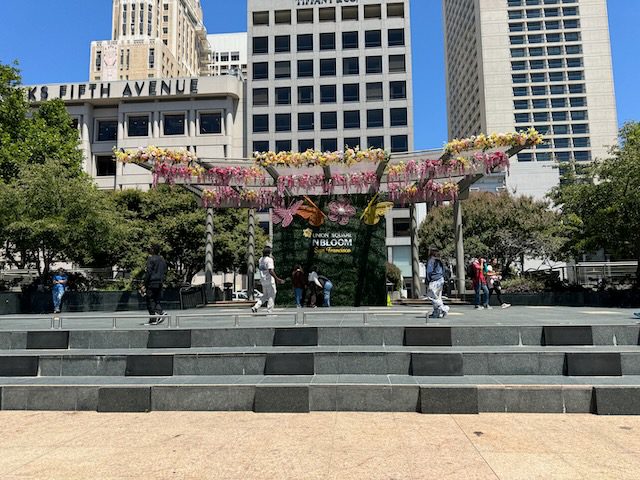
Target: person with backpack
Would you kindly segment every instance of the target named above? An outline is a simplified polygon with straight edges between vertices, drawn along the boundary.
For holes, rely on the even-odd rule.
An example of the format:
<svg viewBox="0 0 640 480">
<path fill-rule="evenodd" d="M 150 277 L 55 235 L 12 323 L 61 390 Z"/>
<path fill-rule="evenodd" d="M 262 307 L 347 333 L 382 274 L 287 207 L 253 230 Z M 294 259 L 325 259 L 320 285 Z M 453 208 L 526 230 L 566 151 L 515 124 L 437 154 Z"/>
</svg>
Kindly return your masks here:
<svg viewBox="0 0 640 480">
<path fill-rule="evenodd" d="M 479 309 L 483 307 L 486 309 L 492 309 L 489 305 L 489 292 L 484 271 L 486 261 L 482 258 L 474 258 L 470 266 L 471 273 L 470 278 L 472 278 L 473 286 L 475 293 L 474 308 Z"/>
<path fill-rule="evenodd" d="M 434 248 L 430 250 L 430 255 L 427 264 L 426 282 L 428 286 L 428 297 L 431 301 L 433 306 L 433 311 L 428 318 L 441 318 L 446 317 L 451 307 L 445 306 L 442 297 L 442 292 L 445 281 L 445 267 L 440 257 L 440 252 Z"/>
<path fill-rule="evenodd" d="M 161 306 L 161 302 L 164 282 L 167 271 L 167 264 L 164 258 L 160 254 L 160 246 L 154 243 L 149 248 L 150 255 L 147 260 L 144 282 L 148 313 L 150 314 L 149 325 L 157 325 L 162 323 L 166 314 Z"/>
</svg>

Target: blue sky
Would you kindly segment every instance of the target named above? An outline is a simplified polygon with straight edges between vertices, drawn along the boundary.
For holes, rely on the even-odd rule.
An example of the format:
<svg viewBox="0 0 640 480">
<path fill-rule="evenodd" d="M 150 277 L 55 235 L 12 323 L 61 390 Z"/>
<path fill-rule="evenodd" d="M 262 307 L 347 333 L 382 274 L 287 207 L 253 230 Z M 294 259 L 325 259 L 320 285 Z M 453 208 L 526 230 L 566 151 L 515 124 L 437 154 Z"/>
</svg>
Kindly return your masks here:
<svg viewBox="0 0 640 480">
<path fill-rule="evenodd" d="M 0 33 L 0 62 L 6 63 L 17 59 L 20 63 L 25 84 L 87 81 L 90 46 L 90 41 L 110 39 L 112 0 L 0 0 L 0 18 L 4 19 Z M 441 0 L 412 0 L 412 27 L 414 51 L 414 96 L 416 148 L 438 147 L 447 140 L 443 41 L 442 37 Z M 637 51 L 637 30 L 640 23 L 640 11 L 637 0 L 608 0 L 619 121 L 640 120 L 640 96 L 637 92 L 637 83 L 640 73 Z M 246 31 L 246 8 L 243 0 L 202 0 L 206 26 L 210 33 Z"/>
</svg>

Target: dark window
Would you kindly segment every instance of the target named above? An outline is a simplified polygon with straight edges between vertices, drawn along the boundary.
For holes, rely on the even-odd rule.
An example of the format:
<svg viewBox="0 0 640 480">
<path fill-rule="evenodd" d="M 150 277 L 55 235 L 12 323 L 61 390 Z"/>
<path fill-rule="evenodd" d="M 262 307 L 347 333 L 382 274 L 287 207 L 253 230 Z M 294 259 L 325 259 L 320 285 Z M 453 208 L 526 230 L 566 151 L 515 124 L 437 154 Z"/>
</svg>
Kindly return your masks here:
<svg viewBox="0 0 640 480">
<path fill-rule="evenodd" d="M 268 115 L 253 115 L 253 133 L 265 132 L 269 132 L 269 124 Z"/>
<path fill-rule="evenodd" d="M 370 56 L 366 58 L 366 73 L 371 74 L 375 74 L 382 73 L 383 68 L 382 67 L 382 56 Z"/>
<path fill-rule="evenodd" d="M 561 121 L 566 121 L 568 120 L 568 116 L 567 112 L 552 112 L 552 118 L 554 122 Z"/>
<path fill-rule="evenodd" d="M 381 30 L 370 30 L 365 32 L 365 47 L 369 48 L 382 47 L 381 34 Z"/>
<path fill-rule="evenodd" d="M 310 104 L 314 102 L 313 86 L 302 86 L 298 88 L 298 104 Z"/>
<path fill-rule="evenodd" d="M 310 8 L 306 9 L 299 9 L 297 12 L 297 22 L 298 24 L 305 23 L 313 23 L 314 19 L 314 10 Z"/>
<path fill-rule="evenodd" d="M 528 88 L 526 87 L 514 87 L 513 90 L 513 95 L 516 96 L 527 96 L 528 94 Z"/>
<path fill-rule="evenodd" d="M 267 11 L 262 11 L 258 12 L 254 12 L 253 15 L 253 24 L 256 25 L 269 25 L 269 12 Z"/>
<path fill-rule="evenodd" d="M 381 5 L 377 4 L 372 4 L 374 5 L 365 5 L 364 8 L 364 18 L 367 19 L 375 18 L 379 19 L 382 18 L 382 14 Z"/>
<path fill-rule="evenodd" d="M 547 112 L 537 112 L 533 113 L 533 118 L 534 122 L 545 122 L 549 120 L 549 113 Z"/>
<path fill-rule="evenodd" d="M 275 128 L 276 132 L 286 132 L 291 131 L 291 114 L 275 114 Z"/>
<path fill-rule="evenodd" d="M 584 80 L 584 72 L 582 71 L 569 71 L 571 72 L 567 72 L 568 80 L 573 81 Z"/>
<path fill-rule="evenodd" d="M 405 59 L 405 55 L 389 55 L 389 72 L 405 72 L 406 70 Z"/>
<path fill-rule="evenodd" d="M 313 77 L 313 60 L 298 60 L 297 65 L 298 74 L 298 78 L 309 77 Z"/>
<path fill-rule="evenodd" d="M 275 11 L 275 23 L 278 24 L 291 24 L 291 10 L 279 10 Z"/>
<path fill-rule="evenodd" d="M 301 34 L 297 36 L 297 52 L 306 51 L 313 51 L 313 34 Z"/>
<path fill-rule="evenodd" d="M 98 177 L 109 176 L 116 176 L 116 163 L 114 159 L 111 155 L 106 156 L 96 156 L 96 174 Z"/>
<path fill-rule="evenodd" d="M 290 52 L 290 36 L 288 35 L 285 35 L 281 36 L 276 36 L 275 39 L 275 52 L 277 53 Z"/>
<path fill-rule="evenodd" d="M 574 138 L 573 141 L 573 146 L 577 148 L 582 148 L 589 147 L 590 145 L 589 138 L 587 137 L 583 137 L 579 138 Z"/>
<path fill-rule="evenodd" d="M 352 31 L 348 32 L 342 32 L 342 46 L 343 50 L 346 49 L 354 49 L 358 48 L 359 44 L 359 36 L 358 31 Z"/>
<path fill-rule="evenodd" d="M 360 128 L 360 111 L 356 110 L 352 111 L 344 111 L 344 129 Z"/>
<path fill-rule="evenodd" d="M 118 124 L 117 120 L 102 120 L 98 122 L 98 128 L 97 141 L 117 141 L 117 136 Z"/>
<path fill-rule="evenodd" d="M 320 76 L 336 76 L 336 58 L 331 58 L 329 59 L 320 59 Z"/>
<path fill-rule="evenodd" d="M 257 80 L 268 79 L 268 62 L 258 62 L 253 64 L 253 80 Z"/>
<path fill-rule="evenodd" d="M 337 129 L 337 112 L 321 112 L 321 130 L 333 130 Z"/>
<path fill-rule="evenodd" d="M 569 55 L 573 55 L 582 53 L 582 47 L 579 45 L 569 45 L 565 47 L 566 49 L 566 53 Z"/>
<path fill-rule="evenodd" d="M 336 16 L 334 7 L 328 7 L 326 8 L 320 8 L 319 11 L 319 21 L 322 22 L 331 22 L 335 21 Z"/>
<path fill-rule="evenodd" d="M 515 114 L 515 122 L 518 123 L 525 123 L 529 122 L 530 118 L 530 115 L 527 113 L 517 113 L 519 114 Z"/>
<path fill-rule="evenodd" d="M 406 89 L 406 81 L 394 81 L 390 83 L 390 99 L 394 100 L 395 99 L 406 99 L 407 94 Z"/>
<path fill-rule="evenodd" d="M 571 119 L 575 121 L 577 120 L 578 121 L 587 120 L 587 112 L 585 111 L 574 111 L 572 112 L 571 113 Z"/>
<path fill-rule="evenodd" d="M 526 100 L 516 100 L 518 101 L 514 101 L 514 108 L 517 110 L 527 109 L 528 107 L 528 101 Z"/>
<path fill-rule="evenodd" d="M 574 152 L 575 161 L 590 161 L 591 159 L 591 152 L 587 151 L 578 151 Z"/>
<path fill-rule="evenodd" d="M 407 218 L 393 218 L 393 237 L 410 237 L 411 233 L 411 220 Z"/>
<path fill-rule="evenodd" d="M 287 105 L 291 104 L 291 87 L 280 87 L 275 89 L 275 101 L 276 105 Z"/>
<path fill-rule="evenodd" d="M 557 161 L 561 162 L 565 162 L 570 160 L 571 158 L 571 153 L 569 152 L 556 152 L 555 155 Z"/>
<path fill-rule="evenodd" d="M 569 126 L 567 125 L 555 125 L 553 128 L 554 134 L 559 135 L 565 135 L 569 133 Z"/>
<path fill-rule="evenodd" d="M 566 108 L 567 104 L 567 99 L 565 98 L 555 98 L 551 99 L 551 107 L 554 108 Z"/>
<path fill-rule="evenodd" d="M 253 40 L 253 54 L 267 54 L 268 52 L 268 37 L 254 37 Z"/>
<path fill-rule="evenodd" d="M 367 128 L 374 128 L 383 127 L 384 123 L 383 119 L 384 117 L 382 109 L 376 109 L 372 110 L 367 110 Z"/>
<path fill-rule="evenodd" d="M 390 111 L 391 125 L 392 127 L 397 126 L 406 126 L 408 121 L 407 120 L 407 108 L 391 108 Z"/>
<path fill-rule="evenodd" d="M 554 140 L 555 148 L 569 148 L 569 139 L 567 138 L 557 138 Z"/>
<path fill-rule="evenodd" d="M 335 50 L 336 46 L 335 33 L 320 33 L 320 50 Z"/>
<path fill-rule="evenodd" d="M 360 137 L 345 137 L 344 142 L 345 149 L 346 148 L 355 148 L 360 146 L 360 141 L 361 141 Z"/>
<path fill-rule="evenodd" d="M 573 124 L 572 127 L 573 134 L 587 134 L 589 133 L 588 126 L 587 124 Z"/>
<path fill-rule="evenodd" d="M 578 94 L 585 93 L 586 89 L 584 84 L 570 84 L 569 87 L 569 93 L 572 94 Z"/>
<path fill-rule="evenodd" d="M 314 130 L 314 115 L 313 111 L 308 113 L 298 113 L 298 130 L 303 131 Z"/>
<path fill-rule="evenodd" d="M 372 137 L 367 137 L 367 140 L 368 148 L 377 148 L 384 149 L 384 137 L 382 136 L 370 136 Z"/>
<path fill-rule="evenodd" d="M 543 109 L 548 107 L 548 100 L 546 99 L 536 99 L 532 100 L 533 109 Z"/>
<path fill-rule="evenodd" d="M 147 114 L 143 116 L 130 116 L 128 119 L 128 136 L 133 137 L 144 137 L 149 135 L 149 118 Z"/>
<path fill-rule="evenodd" d="M 371 83 L 366 83 L 366 95 L 367 101 L 377 101 L 383 99 L 383 84 L 380 82 L 375 82 Z"/>
<path fill-rule="evenodd" d="M 267 106 L 269 103 L 268 88 L 258 88 L 253 90 L 253 106 Z"/>
<path fill-rule="evenodd" d="M 320 85 L 320 103 L 336 103 L 337 99 L 337 90 L 335 85 Z"/>
<path fill-rule="evenodd" d="M 343 6 L 342 9 L 342 14 L 341 16 L 343 21 L 348 20 L 357 20 L 359 19 L 359 15 L 358 6 Z"/>
<path fill-rule="evenodd" d="M 176 115 L 165 115 L 162 122 L 163 126 L 162 133 L 165 135 L 184 135 L 184 114 L 180 113 L 182 114 Z"/>
<path fill-rule="evenodd" d="M 333 138 L 334 139 L 321 139 L 321 150 L 324 152 L 333 152 L 337 151 L 338 147 L 337 145 L 338 145 L 337 139 Z"/>
<path fill-rule="evenodd" d="M 267 141 L 257 141 L 253 142 L 253 151 L 256 152 L 265 152 L 269 150 L 269 142 Z"/>
<path fill-rule="evenodd" d="M 355 102 L 359 101 L 359 84 L 343 84 L 343 102 Z"/>
<path fill-rule="evenodd" d="M 405 38 L 404 29 L 389 29 L 388 34 L 388 46 L 392 47 L 393 46 L 405 46 Z"/>
<path fill-rule="evenodd" d="M 275 79 L 284 78 L 291 78 L 291 68 L 290 61 L 279 61 L 275 63 Z"/>
<path fill-rule="evenodd" d="M 575 68 L 582 67 L 583 63 L 581 58 L 568 58 L 566 61 L 568 69 L 569 68 Z"/>
<path fill-rule="evenodd" d="M 290 152 L 292 148 L 292 144 L 291 140 L 278 140 L 275 142 L 275 146 L 276 152 Z"/>
<path fill-rule="evenodd" d="M 308 150 L 314 150 L 315 146 L 314 139 L 300 139 L 298 142 L 298 151 L 301 152 L 305 152 Z"/>
<path fill-rule="evenodd" d="M 387 4 L 387 16 L 391 18 L 395 17 L 404 18 L 404 4 L 402 3 L 389 3 L 391 4 Z"/>
<path fill-rule="evenodd" d="M 218 134 L 222 133 L 222 114 L 218 112 L 216 113 L 200 113 L 200 134 Z"/>
<path fill-rule="evenodd" d="M 549 48 L 548 46 L 547 52 L 549 56 L 555 56 L 562 55 L 563 53 L 562 47 L 556 46 L 550 46 Z"/>
<path fill-rule="evenodd" d="M 348 57 L 343 59 L 343 75 L 359 75 L 359 57 Z"/>
</svg>

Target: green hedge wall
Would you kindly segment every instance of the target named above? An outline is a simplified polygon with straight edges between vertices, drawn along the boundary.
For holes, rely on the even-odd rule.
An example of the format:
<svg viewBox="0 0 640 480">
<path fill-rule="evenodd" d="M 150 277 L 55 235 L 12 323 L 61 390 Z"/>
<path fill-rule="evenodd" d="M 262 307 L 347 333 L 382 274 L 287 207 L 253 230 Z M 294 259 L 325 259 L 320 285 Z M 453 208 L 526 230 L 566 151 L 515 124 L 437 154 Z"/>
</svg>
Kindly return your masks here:
<svg viewBox="0 0 640 480">
<path fill-rule="evenodd" d="M 313 227 L 305 220 L 297 215 L 289 227 L 274 226 L 273 253 L 277 275 L 287 280 L 285 284 L 278 287 L 277 305 L 295 305 L 291 274 L 296 264 L 300 264 L 306 275 L 314 265 L 318 268 L 319 273 L 330 279 L 334 285 L 331 297 L 332 306 L 386 306 L 386 280 L 385 276 L 386 248 L 386 230 L 384 218 L 375 226 L 368 226 L 359 219 L 371 198 L 365 195 L 353 195 L 348 198 L 358 211 L 346 227 L 327 220 L 321 227 Z M 314 236 L 334 234 L 340 236 L 351 234 L 352 242 L 351 253 L 327 253 L 324 248 L 314 246 L 311 238 L 305 237 L 305 230 L 313 232 Z M 326 205 L 332 200 L 324 197 L 312 199 L 324 212 L 329 213 Z M 335 247 L 340 251 L 350 247 Z"/>
</svg>

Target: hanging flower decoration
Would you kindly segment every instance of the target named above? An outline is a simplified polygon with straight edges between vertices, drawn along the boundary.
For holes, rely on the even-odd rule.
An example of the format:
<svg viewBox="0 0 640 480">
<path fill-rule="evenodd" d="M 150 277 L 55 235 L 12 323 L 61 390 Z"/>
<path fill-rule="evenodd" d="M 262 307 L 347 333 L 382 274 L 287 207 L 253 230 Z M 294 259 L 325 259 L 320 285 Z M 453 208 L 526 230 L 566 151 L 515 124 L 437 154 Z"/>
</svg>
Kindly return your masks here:
<svg viewBox="0 0 640 480">
<path fill-rule="evenodd" d="M 390 185 L 388 196 L 395 203 L 406 204 L 411 203 L 431 201 L 452 201 L 456 199 L 459 191 L 458 184 L 451 182 L 446 182 L 442 183 L 429 180 L 423 185 L 418 185 L 404 186 L 397 184 Z"/>
<path fill-rule="evenodd" d="M 273 212 L 273 224 L 281 224 L 283 228 L 287 228 L 293 221 L 294 217 L 298 212 L 304 201 L 298 201 L 293 203 L 288 207 L 274 207 Z"/>
<path fill-rule="evenodd" d="M 287 190 L 292 193 L 308 193 L 309 190 L 320 189 L 326 194 L 332 194 L 337 186 L 345 189 L 345 193 L 363 193 L 372 187 L 378 188 L 378 179 L 375 171 L 365 171 L 346 174 L 334 174 L 328 180 L 323 174 L 306 174 L 282 176 L 278 177 L 277 186 L 280 195 L 284 195 Z"/>
<path fill-rule="evenodd" d="M 276 152 L 272 151 L 264 152 L 255 152 L 254 155 L 255 162 L 262 167 L 278 166 L 295 167 L 321 166 L 342 165 L 351 166 L 363 162 L 378 163 L 384 161 L 387 156 L 386 152 L 382 149 L 373 149 L 361 150 L 357 148 L 351 148 L 343 151 L 329 152 L 322 152 L 311 150 L 302 153 L 294 152 Z"/>
<path fill-rule="evenodd" d="M 202 193 L 203 204 L 206 208 L 213 207 L 215 208 L 233 206 L 237 207 L 246 206 L 260 209 L 270 207 L 281 200 L 270 190 L 266 189 L 250 190 L 246 190 L 224 186 L 206 190 Z"/>
<path fill-rule="evenodd" d="M 249 168 L 237 166 L 225 167 L 216 166 L 206 171 L 204 178 L 213 185 L 219 186 L 238 185 L 266 185 L 266 176 L 260 168 L 254 166 Z"/>
<path fill-rule="evenodd" d="M 339 199 L 339 200 L 328 203 L 329 213 L 328 218 L 332 221 L 344 226 L 348 224 L 352 217 L 356 215 L 356 210 L 350 202 L 344 198 Z"/>
<path fill-rule="evenodd" d="M 509 133 L 503 133 L 487 135 L 483 134 L 464 139 L 456 139 L 444 145 L 445 154 L 456 155 L 466 151 L 477 150 L 482 150 L 484 151 L 500 147 L 533 147 L 542 143 L 543 139 L 542 135 L 533 128 L 524 131 Z"/>
<path fill-rule="evenodd" d="M 185 149 L 181 149 L 175 150 L 165 149 L 153 146 L 149 146 L 145 148 L 139 147 L 138 149 L 118 150 L 114 148 L 114 153 L 117 161 L 124 163 L 130 163 L 163 162 L 173 164 L 180 163 L 185 164 L 189 164 L 197 160 L 197 156 L 192 152 Z"/>
</svg>

